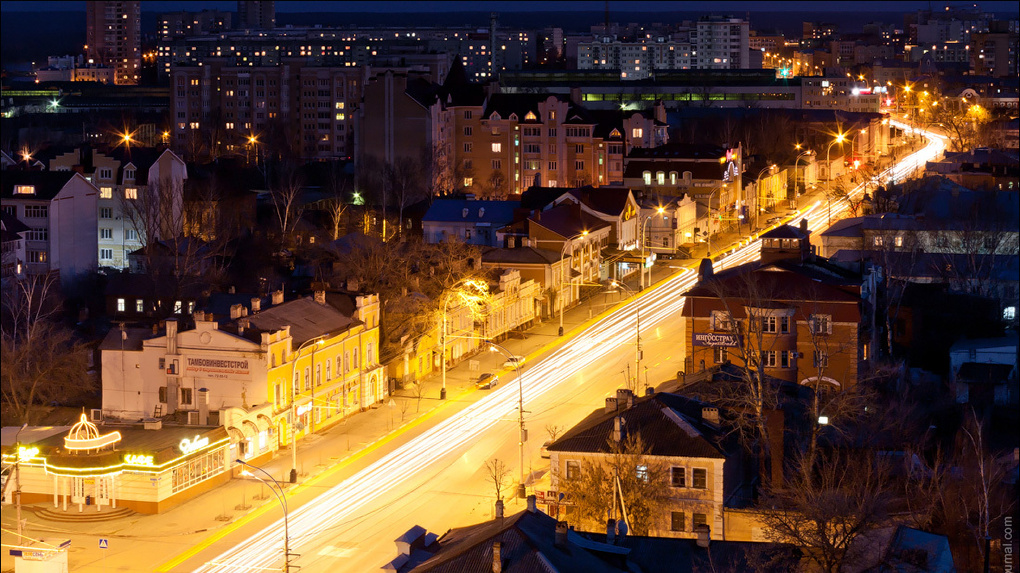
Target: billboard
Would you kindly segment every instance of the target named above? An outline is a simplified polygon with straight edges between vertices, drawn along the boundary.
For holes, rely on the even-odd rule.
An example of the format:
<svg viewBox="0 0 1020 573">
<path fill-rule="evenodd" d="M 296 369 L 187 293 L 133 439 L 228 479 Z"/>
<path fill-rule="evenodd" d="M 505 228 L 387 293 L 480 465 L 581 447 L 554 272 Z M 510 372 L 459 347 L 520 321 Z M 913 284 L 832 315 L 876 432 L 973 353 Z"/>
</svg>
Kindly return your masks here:
<svg viewBox="0 0 1020 573">
<path fill-rule="evenodd" d="M 717 333 L 701 333 L 695 332 L 693 335 L 693 346 L 724 347 L 735 347 L 739 346 L 740 342 L 739 336 L 735 334 Z"/>
</svg>

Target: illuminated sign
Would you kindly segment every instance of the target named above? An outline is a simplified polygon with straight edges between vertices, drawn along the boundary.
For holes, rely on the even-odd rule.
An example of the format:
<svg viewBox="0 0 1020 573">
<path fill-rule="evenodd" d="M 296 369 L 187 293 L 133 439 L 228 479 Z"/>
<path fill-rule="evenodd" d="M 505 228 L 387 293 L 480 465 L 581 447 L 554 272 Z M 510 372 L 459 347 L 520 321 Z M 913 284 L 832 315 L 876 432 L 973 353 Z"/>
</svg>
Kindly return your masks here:
<svg viewBox="0 0 1020 573">
<path fill-rule="evenodd" d="M 245 358 L 222 358 L 200 357 L 186 357 L 184 361 L 185 371 L 184 376 L 196 376 L 206 378 L 225 379 L 230 378 L 245 379 L 250 376 L 249 360 Z"/>
<path fill-rule="evenodd" d="M 209 439 L 206 437 L 200 437 L 196 434 L 193 439 L 184 438 L 179 444 L 179 448 L 182 453 L 187 454 L 197 451 L 209 445 Z"/>
<path fill-rule="evenodd" d="M 39 454 L 39 449 L 36 447 L 26 447 L 22 446 L 18 448 L 18 461 L 24 461 L 32 459 Z"/>
<path fill-rule="evenodd" d="M 121 440 L 121 434 L 117 431 L 102 435 L 100 435 L 97 428 L 93 423 L 89 422 L 85 414 L 82 414 L 79 422 L 72 427 L 68 434 L 64 439 L 65 449 L 73 451 L 100 449 L 106 446 L 111 445 Z"/>
<path fill-rule="evenodd" d="M 693 346 L 700 346 L 723 347 L 735 347 L 739 346 L 739 337 L 734 334 L 710 333 L 698 333 L 696 331 L 693 335 Z"/>
<path fill-rule="evenodd" d="M 129 454 L 124 457 L 125 463 L 130 465 L 147 466 L 151 467 L 155 465 L 153 455 Z"/>
</svg>

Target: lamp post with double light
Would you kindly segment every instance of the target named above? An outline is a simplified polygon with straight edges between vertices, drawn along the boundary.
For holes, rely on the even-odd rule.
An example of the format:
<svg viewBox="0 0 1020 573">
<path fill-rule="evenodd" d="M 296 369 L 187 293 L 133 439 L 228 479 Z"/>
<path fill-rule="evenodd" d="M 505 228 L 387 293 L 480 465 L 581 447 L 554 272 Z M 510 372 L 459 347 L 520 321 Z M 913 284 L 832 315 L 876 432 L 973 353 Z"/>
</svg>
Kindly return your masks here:
<svg viewBox="0 0 1020 573">
<path fill-rule="evenodd" d="M 524 445 L 527 440 L 527 432 L 523 418 L 523 383 L 520 360 L 514 360 L 514 365 L 519 385 L 519 405 L 518 409 L 519 417 L 519 445 L 520 479 L 518 489 L 518 497 L 522 499 L 526 498 L 526 488 L 524 476 Z M 508 360 L 513 359 L 513 354 L 503 346 L 488 340 L 490 347 L 490 351 L 496 352 L 500 352 L 506 356 Z"/>
<path fill-rule="evenodd" d="M 275 488 L 263 479 L 245 469 L 242 474 L 256 479 L 273 491 L 281 505 L 284 516 L 284 565 L 283 572 L 288 573 L 290 570 L 290 560 L 291 556 L 289 544 L 289 515 L 285 492 L 281 484 L 270 474 L 260 467 L 248 463 L 239 458 L 234 462 L 260 472 L 269 478 L 275 484 Z"/>
<path fill-rule="evenodd" d="M 300 359 L 302 350 L 310 344 L 315 344 L 311 356 L 311 364 L 309 371 L 309 384 L 310 388 L 314 384 L 311 378 L 314 365 L 314 360 L 315 352 L 324 341 L 322 335 L 305 341 L 301 344 L 295 352 L 295 356 L 292 362 L 292 380 L 291 413 L 290 434 L 292 461 L 292 468 L 290 472 L 289 479 L 289 483 L 297 483 L 296 426 L 298 422 L 298 415 L 296 402 L 298 393 L 298 377 L 297 364 Z"/>
<path fill-rule="evenodd" d="M 640 382 L 640 367 L 642 358 L 642 354 L 640 330 L 640 301 L 635 299 L 634 303 L 636 312 L 636 343 L 635 366 L 634 391 L 636 391 Z M 627 291 L 632 296 L 636 294 L 634 291 L 621 282 L 614 280 L 610 282 L 610 286 L 620 288 Z M 645 391 L 647 394 L 648 388 L 646 377 Z"/>
<path fill-rule="evenodd" d="M 442 316 L 441 343 L 441 379 L 442 383 L 440 393 L 440 399 L 445 400 L 447 396 L 447 390 L 446 385 L 447 377 L 446 354 L 448 333 L 447 324 L 447 315 L 449 302 L 454 294 L 461 296 L 464 302 L 475 303 L 482 302 L 488 288 L 485 283 L 471 279 L 462 279 L 447 291 L 444 297 Z M 453 290 L 461 282 L 462 282 L 480 292 L 479 294 L 473 295 L 468 294 L 463 291 Z"/>
</svg>

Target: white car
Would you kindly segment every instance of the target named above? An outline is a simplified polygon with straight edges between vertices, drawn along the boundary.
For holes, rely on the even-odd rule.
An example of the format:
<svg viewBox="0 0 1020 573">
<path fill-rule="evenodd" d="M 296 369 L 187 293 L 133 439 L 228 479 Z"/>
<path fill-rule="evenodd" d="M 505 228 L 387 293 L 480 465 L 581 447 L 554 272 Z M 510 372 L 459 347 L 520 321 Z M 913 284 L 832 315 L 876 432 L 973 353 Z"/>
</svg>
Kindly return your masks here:
<svg viewBox="0 0 1020 573">
<path fill-rule="evenodd" d="M 525 356 L 515 355 L 509 357 L 503 364 L 503 368 L 516 368 L 524 365 L 525 361 Z"/>
</svg>

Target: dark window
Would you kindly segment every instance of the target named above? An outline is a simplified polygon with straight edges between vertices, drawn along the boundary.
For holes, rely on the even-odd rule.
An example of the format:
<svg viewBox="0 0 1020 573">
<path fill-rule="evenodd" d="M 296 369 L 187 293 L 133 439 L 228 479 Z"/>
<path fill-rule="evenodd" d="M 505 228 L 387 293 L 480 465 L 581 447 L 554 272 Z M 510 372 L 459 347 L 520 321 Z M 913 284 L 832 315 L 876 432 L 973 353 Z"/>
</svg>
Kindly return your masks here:
<svg viewBox="0 0 1020 573">
<path fill-rule="evenodd" d="M 671 487 L 686 487 L 686 469 L 683 467 L 671 467 Z"/>
<path fill-rule="evenodd" d="M 679 532 L 685 530 L 685 513 L 681 511 L 672 511 L 671 514 L 671 531 L 675 531 Z"/>
<path fill-rule="evenodd" d="M 692 487 L 698 489 L 707 489 L 707 469 L 693 469 L 692 474 Z"/>
</svg>

